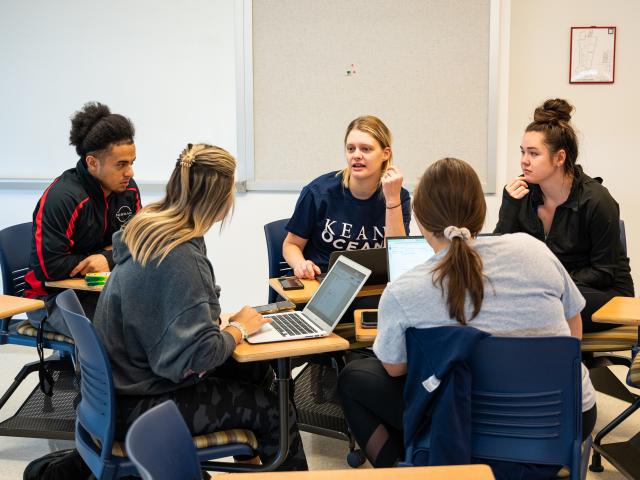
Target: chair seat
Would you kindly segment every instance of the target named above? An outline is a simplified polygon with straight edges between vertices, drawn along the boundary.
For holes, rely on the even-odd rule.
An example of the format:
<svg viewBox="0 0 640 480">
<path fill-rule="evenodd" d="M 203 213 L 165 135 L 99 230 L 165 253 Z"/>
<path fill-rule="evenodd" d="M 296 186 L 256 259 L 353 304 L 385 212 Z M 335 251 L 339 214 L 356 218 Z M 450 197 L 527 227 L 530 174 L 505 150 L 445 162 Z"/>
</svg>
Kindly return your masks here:
<svg viewBox="0 0 640 480">
<path fill-rule="evenodd" d="M 200 449 L 231 444 L 245 444 L 250 446 L 253 450 L 257 450 L 258 442 L 253 432 L 249 430 L 239 429 L 230 429 L 232 430 L 221 431 L 192 437 L 193 442 L 196 449 Z M 111 454 L 115 457 L 126 457 L 125 444 L 121 442 L 114 441 Z"/>
<path fill-rule="evenodd" d="M 631 350 L 637 344 L 638 338 L 638 326 L 621 326 L 606 331 L 600 332 L 584 333 L 581 344 L 581 352 L 587 352 L 620 351 Z"/>
<path fill-rule="evenodd" d="M 18 326 L 16 331 L 21 335 L 36 337 L 38 330 L 32 325 L 27 321 L 25 321 Z M 65 342 L 70 344 L 74 344 L 73 339 L 62 334 L 45 330 L 44 334 L 44 338 L 48 340 L 55 341 Z"/>
</svg>

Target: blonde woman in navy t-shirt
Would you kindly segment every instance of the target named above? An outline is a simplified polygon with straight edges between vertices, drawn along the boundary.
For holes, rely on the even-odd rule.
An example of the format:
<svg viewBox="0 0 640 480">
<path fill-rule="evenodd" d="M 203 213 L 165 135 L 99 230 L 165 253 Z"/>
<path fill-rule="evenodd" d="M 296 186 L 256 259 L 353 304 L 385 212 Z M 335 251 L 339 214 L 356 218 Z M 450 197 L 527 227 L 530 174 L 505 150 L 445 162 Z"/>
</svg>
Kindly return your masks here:
<svg viewBox="0 0 640 480">
<path fill-rule="evenodd" d="M 322 175 L 303 188 L 292 216 L 285 228 L 288 232 L 283 245 L 283 256 L 294 271 L 295 277 L 312 279 L 327 269 L 330 253 L 337 250 L 352 250 L 384 247 L 385 236 L 403 236 L 409 234 L 410 210 L 410 194 L 402 187 L 403 175 L 392 163 L 391 133 L 381 120 L 373 116 L 363 116 L 355 119 L 348 126 L 344 140 L 347 165 L 343 170 Z"/>
</svg>

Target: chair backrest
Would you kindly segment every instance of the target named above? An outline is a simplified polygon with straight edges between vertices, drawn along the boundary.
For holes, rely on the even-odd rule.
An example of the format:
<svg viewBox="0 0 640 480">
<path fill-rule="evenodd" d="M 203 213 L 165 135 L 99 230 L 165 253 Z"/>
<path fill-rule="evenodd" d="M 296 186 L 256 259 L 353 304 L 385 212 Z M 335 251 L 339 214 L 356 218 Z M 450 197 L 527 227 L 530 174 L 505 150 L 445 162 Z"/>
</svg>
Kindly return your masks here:
<svg viewBox="0 0 640 480">
<path fill-rule="evenodd" d="M 173 401 L 169 400 L 148 410 L 135 420 L 129 429 L 126 436 L 126 450 L 129 457 L 136 466 L 143 480 L 200 480 L 202 476 L 200 465 L 190 433 L 178 409 Z"/>
<path fill-rule="evenodd" d="M 290 219 L 281 219 L 264 225 L 264 229 L 267 248 L 269 272 L 269 278 L 292 274 L 292 270 L 284 260 L 282 253 L 282 248 L 284 240 L 287 234 L 285 226 Z M 275 302 L 277 295 L 274 290 L 269 289 L 269 303 Z"/>
<path fill-rule="evenodd" d="M 24 278 L 28 270 L 31 248 L 32 226 L 32 221 L 4 228 L 0 233 L 0 267 L 2 271 L 3 294 L 21 296 L 25 288 L 25 283 Z"/>
<path fill-rule="evenodd" d="M 471 362 L 473 376 L 472 385 L 472 453 L 474 457 L 517 462 L 570 466 L 572 480 L 580 478 L 581 429 L 581 411 L 582 401 L 580 349 L 578 340 L 572 337 L 488 337 L 477 344 Z"/>
<path fill-rule="evenodd" d="M 101 478 L 103 470 L 110 464 L 115 426 L 115 395 L 110 364 L 107 353 L 94 327 L 86 316 L 74 291 L 67 290 L 56 296 L 56 303 L 62 314 L 75 342 L 81 375 L 81 400 L 77 408 L 76 429 L 76 447 L 84 460 L 97 478 Z"/>
</svg>

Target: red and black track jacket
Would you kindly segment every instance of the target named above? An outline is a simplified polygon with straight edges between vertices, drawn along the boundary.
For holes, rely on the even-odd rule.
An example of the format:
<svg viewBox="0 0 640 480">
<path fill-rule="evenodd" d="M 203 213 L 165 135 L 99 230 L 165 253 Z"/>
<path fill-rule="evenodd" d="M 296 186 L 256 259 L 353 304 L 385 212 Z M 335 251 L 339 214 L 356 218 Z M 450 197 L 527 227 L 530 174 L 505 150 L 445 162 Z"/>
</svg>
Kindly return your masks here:
<svg viewBox="0 0 640 480">
<path fill-rule="evenodd" d="M 121 228 L 124 223 L 141 208 L 139 189 L 132 178 L 126 191 L 122 193 L 113 193 L 106 197 L 99 183 L 87 170 L 81 159 L 75 168 L 67 170 L 47 188 L 38 202 L 33 214 L 33 234 L 29 270 L 25 277 L 27 287 L 24 292 L 24 297 L 35 298 L 48 297 L 54 291 L 48 291 L 44 285 L 44 281 L 66 279 L 81 260 L 93 254 L 100 253 L 106 257 L 111 270 L 114 264 L 111 250 L 103 250 L 112 243 L 112 234 Z"/>
</svg>

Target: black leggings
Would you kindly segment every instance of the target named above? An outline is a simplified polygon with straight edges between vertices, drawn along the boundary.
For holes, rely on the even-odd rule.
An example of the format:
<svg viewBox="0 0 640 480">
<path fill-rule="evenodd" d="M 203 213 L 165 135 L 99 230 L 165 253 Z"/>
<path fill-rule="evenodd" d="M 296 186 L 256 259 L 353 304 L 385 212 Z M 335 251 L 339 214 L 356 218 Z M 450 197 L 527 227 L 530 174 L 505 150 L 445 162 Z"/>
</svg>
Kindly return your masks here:
<svg viewBox="0 0 640 480">
<path fill-rule="evenodd" d="M 350 362 L 339 375 L 338 388 L 347 422 L 354 437 L 370 462 L 375 467 L 391 467 L 404 458 L 403 428 L 402 421 L 404 407 L 403 396 L 405 377 L 392 377 L 388 375 L 381 362 L 375 358 L 367 358 Z M 583 414 L 583 425 L 582 440 L 586 439 L 595 426 L 596 414 L 596 406 Z"/>
<path fill-rule="evenodd" d="M 338 389 L 346 419 L 352 434 L 370 462 L 375 467 L 391 467 L 404 457 L 403 430 L 402 424 L 404 407 L 403 394 L 405 376 L 397 377 L 389 376 L 379 360 L 375 358 L 367 358 L 353 361 L 346 366 L 338 377 Z"/>
<path fill-rule="evenodd" d="M 626 296 L 625 294 L 614 290 L 599 290 L 589 287 L 578 286 L 578 289 L 586 300 L 586 304 L 581 313 L 582 319 L 583 332 L 585 333 L 605 331 L 620 326 L 616 324 L 593 322 L 592 319 L 592 314 L 603 306 L 615 296 Z"/>
<path fill-rule="evenodd" d="M 123 440 L 129 426 L 145 411 L 169 399 L 175 402 L 192 434 L 197 435 L 238 428 L 252 430 L 256 437 L 258 444 L 257 452 L 263 464 L 270 462 L 275 457 L 279 444 L 279 417 L 277 396 L 265 388 L 272 378 L 267 364 L 261 363 L 240 364 L 231 359 L 194 385 L 158 395 L 140 396 L 118 396 L 116 411 L 116 428 L 115 439 Z M 290 404 L 289 412 L 290 432 L 290 446 L 288 456 L 278 470 L 308 470 L 307 464 L 296 420 L 294 410 Z"/>
</svg>

